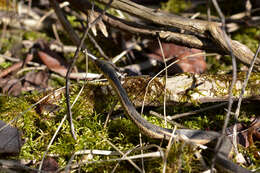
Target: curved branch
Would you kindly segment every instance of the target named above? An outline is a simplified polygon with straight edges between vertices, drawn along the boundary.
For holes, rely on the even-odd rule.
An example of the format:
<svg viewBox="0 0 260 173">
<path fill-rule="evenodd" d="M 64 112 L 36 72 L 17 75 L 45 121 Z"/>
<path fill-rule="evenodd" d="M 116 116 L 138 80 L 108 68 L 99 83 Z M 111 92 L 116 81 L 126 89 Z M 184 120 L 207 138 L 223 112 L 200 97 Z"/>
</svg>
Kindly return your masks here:
<svg viewBox="0 0 260 173">
<path fill-rule="evenodd" d="M 230 50 L 229 50 L 225 40 L 223 31 L 220 28 L 220 23 L 203 21 L 204 20 L 198 20 L 190 19 L 172 14 L 149 8 L 137 4 L 126 0 L 113 0 L 111 7 L 121 10 L 128 13 L 132 15 L 161 26 L 159 27 L 153 27 L 142 25 L 132 22 L 122 20 L 108 14 L 103 17 L 103 20 L 109 24 L 120 29 L 126 30 L 138 34 L 142 34 L 152 36 L 156 35 L 158 33 L 161 39 L 190 47 L 208 50 L 217 52 L 223 54 L 230 54 Z M 246 65 L 249 65 L 253 58 L 254 54 L 248 47 L 237 41 L 230 39 L 231 44 L 231 48 L 236 58 Z M 74 8 L 78 9 L 83 12 L 87 13 L 87 9 L 91 8 L 88 0 L 76 0 L 78 1 L 68 0 Z M 178 29 L 185 30 L 193 34 L 182 34 L 172 31 L 177 28 Z M 255 69 L 260 71 L 260 60 L 257 58 Z M 98 2 L 106 4 L 110 1 L 108 0 L 97 0 Z M 96 7 L 95 11 L 100 12 L 101 10 Z"/>
</svg>

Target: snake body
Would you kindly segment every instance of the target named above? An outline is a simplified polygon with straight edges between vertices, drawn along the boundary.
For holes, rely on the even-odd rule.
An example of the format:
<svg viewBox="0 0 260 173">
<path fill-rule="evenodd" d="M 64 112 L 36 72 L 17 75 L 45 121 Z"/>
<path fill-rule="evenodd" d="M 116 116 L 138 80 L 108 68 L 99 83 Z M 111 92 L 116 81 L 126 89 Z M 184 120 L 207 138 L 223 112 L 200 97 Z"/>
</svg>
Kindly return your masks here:
<svg viewBox="0 0 260 173">
<path fill-rule="evenodd" d="M 95 59 L 94 61 L 96 66 L 107 79 L 112 86 L 116 92 L 123 107 L 125 111 L 128 116 L 141 131 L 141 132 L 150 137 L 156 139 L 164 139 L 169 140 L 173 132 L 173 129 L 164 128 L 153 124 L 144 119 L 136 110 L 132 103 L 129 99 L 127 94 L 125 90 L 122 86 L 112 65 L 108 62 L 101 60 Z M 216 161 L 217 165 L 219 165 L 224 169 L 229 172 L 236 173 L 236 172 L 247 173 L 252 172 L 248 170 L 235 164 L 227 158 L 231 151 L 232 145 L 230 141 L 226 136 L 224 139 L 220 147 L 220 151 L 216 157 Z M 190 141 L 199 144 L 206 144 L 220 137 L 221 135 L 220 133 L 212 131 L 193 130 L 189 129 L 178 129 L 174 131 L 175 135 L 179 136 L 183 135 L 189 138 Z"/>
</svg>

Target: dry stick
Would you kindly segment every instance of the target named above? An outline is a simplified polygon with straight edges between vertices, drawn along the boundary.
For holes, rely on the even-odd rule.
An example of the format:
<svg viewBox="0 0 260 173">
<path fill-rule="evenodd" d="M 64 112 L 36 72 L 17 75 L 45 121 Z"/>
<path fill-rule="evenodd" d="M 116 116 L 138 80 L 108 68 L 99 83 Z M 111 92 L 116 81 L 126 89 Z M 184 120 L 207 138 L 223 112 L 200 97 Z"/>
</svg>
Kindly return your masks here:
<svg viewBox="0 0 260 173">
<path fill-rule="evenodd" d="M 44 14 L 40 19 L 36 25 L 37 26 L 39 26 L 48 16 L 53 15 L 51 14 L 55 12 L 54 11 L 52 8 L 51 10 Z M 69 5 L 70 4 L 66 1 L 62 3 L 61 2 L 59 6 L 61 7 L 59 8 L 63 8 Z"/>
<path fill-rule="evenodd" d="M 161 151 L 158 151 L 154 152 L 146 153 L 142 155 L 139 155 L 141 154 L 132 156 L 122 158 L 114 159 L 105 160 L 89 161 L 82 162 L 81 164 L 85 164 L 100 163 L 108 162 L 117 161 L 131 160 L 135 159 L 146 158 L 160 158 L 164 155 L 163 154 Z"/>
<path fill-rule="evenodd" d="M 195 20 L 189 19 L 171 14 L 166 13 L 159 10 L 156 11 L 152 9 L 148 8 L 126 0 L 114 0 L 111 6 L 115 8 L 126 12 L 141 18 L 160 25 L 162 27 L 154 27 L 142 25 L 133 22 L 129 22 L 125 20 L 117 18 L 114 16 L 107 14 L 103 16 L 103 20 L 112 26 L 123 30 L 137 34 L 142 34 L 148 36 L 156 37 L 158 32 L 160 37 L 160 38 L 166 41 L 184 45 L 190 47 L 208 50 L 221 53 L 222 54 L 229 54 L 230 52 L 229 46 L 226 43 L 223 32 L 220 28 L 220 24 L 215 22 L 209 22 L 201 20 Z M 250 63 L 253 58 L 254 54 L 248 47 L 234 40 L 230 40 L 233 53 L 240 61 L 249 66 Z M 89 9 L 89 2 L 86 0 L 79 0 L 75 3 L 73 0 L 69 0 L 70 4 L 86 14 L 87 9 Z M 188 31 L 192 31 L 192 35 L 175 33 L 170 28 L 176 28 L 183 29 Z M 260 65 L 260 60 L 256 60 L 256 64 L 255 69 L 259 71 L 260 70 L 259 63 Z M 108 0 L 96 0 L 99 2 L 106 4 Z M 94 9 L 98 12 L 102 11 L 97 8 Z M 202 35 L 207 37 L 201 37 Z"/>
<path fill-rule="evenodd" d="M 101 55 L 107 60 L 109 60 L 109 57 L 107 56 L 99 45 L 94 38 L 93 36 L 92 38 L 92 35 L 88 33 L 88 36 L 90 40 L 98 50 Z"/>
<path fill-rule="evenodd" d="M 205 111 L 217 108 L 225 105 L 229 103 L 227 102 L 223 102 L 225 103 L 222 103 L 215 105 L 204 108 L 197 110 L 183 113 L 172 115 L 174 116 L 168 116 L 167 119 L 169 120 L 173 120 L 179 118 L 181 118 L 187 116 L 196 114 L 201 112 L 205 112 Z"/>
<path fill-rule="evenodd" d="M 63 45 L 61 41 L 58 33 L 57 28 L 55 24 L 52 24 L 52 29 L 57 42 L 60 44 L 61 44 L 62 48 L 63 46 Z"/>
<path fill-rule="evenodd" d="M 174 136 L 175 132 L 177 128 L 177 125 L 176 127 L 175 125 L 173 130 L 167 146 L 163 160 L 163 173 L 166 173 L 167 159 L 167 158 L 169 154 L 169 152 L 173 143 L 172 141 L 175 139 Z"/>
<path fill-rule="evenodd" d="M 114 0 L 111 6 L 115 8 L 131 14 L 143 19 L 150 21 L 154 23 L 160 24 L 164 26 L 174 27 L 182 29 L 192 31 L 190 32 L 198 33 L 202 34 L 206 36 L 206 34 L 208 22 L 205 21 L 193 20 L 186 18 L 181 17 L 173 14 L 165 13 L 159 10 L 155 11 L 154 9 L 148 8 L 138 4 L 131 2 L 128 0 Z M 109 0 L 96 0 L 99 2 L 107 4 Z M 81 0 L 81 4 L 82 3 L 86 2 L 86 0 Z"/>
<path fill-rule="evenodd" d="M 14 62 L 19 62 L 20 60 L 21 59 L 9 56 L 2 54 L 0 54 L 0 58 L 1 57 L 7 60 Z"/>
<path fill-rule="evenodd" d="M 124 156 L 120 159 L 114 159 L 97 161 L 87 162 L 82 162 L 76 165 L 75 163 L 73 166 L 73 168 L 75 168 L 80 166 L 85 163 L 99 163 L 111 161 L 119 161 L 125 160 L 133 162 L 133 164 L 135 164 L 131 159 L 143 158 L 142 157 L 142 155 L 133 156 L 129 156 L 132 158 L 125 157 L 131 152 L 140 150 L 140 148 L 134 148 L 130 150 L 126 151 L 126 153 L 124 153 L 121 151 L 114 145 L 109 141 L 108 141 L 105 139 L 110 145 L 117 150 L 118 150 L 118 152 L 114 151 L 98 150 L 81 150 L 74 153 L 71 158 L 74 158 L 76 155 L 89 154 L 94 154 L 105 155 L 109 156 L 110 155 L 122 155 Z M 149 148 L 155 147 L 159 149 L 159 151 L 145 154 L 145 157 L 163 157 L 163 152 L 161 148 L 155 145 L 150 145 L 142 148 L 141 148 L 142 150 L 147 149 L 151 149 Z M 60 172 L 64 169 L 66 169 L 66 166 L 65 168 L 61 168 L 57 171 L 55 172 Z M 141 171 L 140 167 L 139 170 Z M 138 167 L 137 164 L 136 166 Z M 73 159 L 69 159 L 71 160 Z"/>
<path fill-rule="evenodd" d="M 142 34 L 142 35 L 155 37 L 159 35 L 160 39 L 165 40 L 163 41 L 173 42 L 179 44 L 185 45 L 185 46 L 208 50 L 216 52 L 222 53 L 222 54 L 226 52 L 221 47 L 211 40 L 207 38 L 199 37 L 194 35 L 182 34 L 173 32 L 168 29 L 168 31 L 166 28 L 143 25 L 118 18 L 109 14 L 105 14 L 103 17 L 103 20 L 110 25 L 116 28 L 129 32 L 136 34 Z M 76 4 L 75 1 L 70 1 L 73 6 L 83 12 L 86 13 L 86 9 L 90 8 L 88 4 L 89 3 L 84 0 L 78 0 Z M 186 22 L 186 18 L 178 17 L 181 18 L 184 23 Z M 100 13 L 101 10 L 97 8 L 96 11 Z M 170 19 L 175 18 L 175 16 L 171 16 Z M 162 23 L 159 23 L 163 26 L 166 26 Z M 196 22 L 200 24 L 201 21 Z M 135 15 L 133 12 L 132 10 L 132 14 Z M 131 13 L 131 11 L 128 12 Z"/>
<path fill-rule="evenodd" d="M 41 170 L 43 163 L 44 160 L 49 150 L 49 149 L 54 141 L 63 124 L 64 122 L 67 118 L 67 114 L 65 115 L 64 116 L 59 125 L 52 138 L 47 147 L 46 151 L 45 151 L 39 167 L 38 171 L 42 171 Z M 78 99 L 80 95 L 80 92 L 81 94 L 83 90 L 83 86 L 80 91 L 79 92 L 79 93 L 73 102 L 73 105 L 72 103 L 71 107 L 72 109 L 74 105 Z"/>
<path fill-rule="evenodd" d="M 112 2 L 112 0 L 110 0 L 108 4 L 106 6 L 104 10 L 91 24 L 87 25 L 87 27 L 85 31 L 78 47 L 74 55 L 72 63 L 69 65 L 68 70 L 66 76 L 66 92 L 67 110 L 69 115 L 71 127 L 71 131 L 74 138 L 76 141 L 76 136 L 74 132 L 74 128 L 73 124 L 72 113 L 70 107 L 69 89 L 69 76 L 75 63 L 78 58 L 79 53 L 81 49 L 83 46 L 85 40 L 88 34 L 90 28 L 96 24 L 101 18 L 104 13 L 109 9 L 110 5 Z"/>
<path fill-rule="evenodd" d="M 143 133 L 139 132 L 139 139 L 140 147 L 142 148 L 143 147 L 142 138 L 142 134 Z M 142 156 L 141 160 L 142 168 L 142 173 L 145 173 L 144 165 L 144 161 Z M 143 150 L 141 150 L 141 155 L 143 155 Z"/>
<path fill-rule="evenodd" d="M 207 0 L 207 18 L 208 22 L 211 22 L 211 9 L 210 8 L 211 4 L 211 0 Z"/>
<path fill-rule="evenodd" d="M 122 156 L 122 158 L 128 157 L 127 156 L 129 153 L 130 155 L 130 151 L 131 152 L 134 150 L 127 151 L 129 152 L 124 153 L 119 149 L 112 143 L 108 140 L 106 139 L 105 139 L 108 144 L 109 142 L 109 146 L 110 145 L 119 152 Z M 127 160 L 140 172 L 142 172 L 142 171 L 131 159 Z"/>
<path fill-rule="evenodd" d="M 198 35 L 203 35 L 213 40 L 213 42 L 218 44 L 217 46 L 212 48 L 220 47 L 225 53 L 230 53 L 230 49 L 225 40 L 226 40 L 223 31 L 219 28 L 220 24 L 215 22 L 211 22 L 199 20 L 190 19 L 182 17 L 176 15 L 163 12 L 159 10 L 156 11 L 150 8 L 145 7 L 129 1 L 130 0 L 114 0 L 111 6 L 141 18 L 163 26 L 165 31 L 170 31 L 166 28 L 171 28 L 173 27 L 193 32 L 193 34 Z M 254 55 L 252 51 L 244 45 L 234 40 L 230 40 L 231 44 L 230 45 L 232 49 L 234 55 L 244 63 L 249 65 Z M 106 4 L 108 0 L 96 0 L 102 3 Z M 76 2 L 86 3 L 86 0 L 79 0 Z M 163 34 L 162 30 L 159 34 Z M 257 63 L 259 64 L 260 62 L 258 59 Z M 187 40 L 181 40 L 185 42 Z M 190 41 L 192 40 L 187 39 Z M 192 47 L 194 46 L 189 45 Z"/>
<path fill-rule="evenodd" d="M 72 27 L 70 27 L 70 23 L 67 20 L 60 8 L 59 5 L 56 0 L 50 0 L 50 2 L 52 5 L 54 9 L 56 14 L 64 28 L 67 27 L 68 27 L 68 32 L 69 36 L 70 36 L 75 39 L 73 40 L 76 44 L 77 46 L 80 42 L 80 41 L 75 32 L 74 32 Z M 67 111 L 68 116 L 72 121 L 71 113 L 70 104 L 69 91 L 68 84 L 69 80 L 67 80 L 67 75 L 66 76 L 66 93 Z M 71 127 L 71 131 L 72 135 L 74 138 L 75 139 L 76 137 L 74 133 L 74 131 L 73 122 L 72 122 Z M 78 47 L 75 53 L 78 52 Z M 70 64 L 70 66 L 70 71 L 72 68 Z M 68 75 L 69 70 L 68 69 L 67 73 Z M 75 55 L 73 56 L 75 57 Z M 70 122 L 71 124 L 71 121 Z"/>
<path fill-rule="evenodd" d="M 246 77 L 243 84 L 241 92 L 239 98 L 236 111 L 235 112 L 235 121 L 237 122 L 238 121 L 238 117 L 240 113 L 240 109 L 244 93 L 249 79 L 256 59 L 259 53 L 260 49 L 260 44 L 259 42 L 257 50 L 253 59 L 250 65 L 250 67 L 247 72 Z M 235 124 L 233 130 L 233 142 L 236 154 L 239 154 L 237 146 L 237 124 L 236 122 Z"/>
<path fill-rule="evenodd" d="M 33 51 L 28 54 L 27 55 L 26 59 L 23 61 L 18 62 L 7 68 L 0 72 L 0 78 L 2 78 L 6 76 L 7 75 L 12 72 L 20 69 L 21 68 L 33 59 L 33 55 L 34 53 Z"/>
<path fill-rule="evenodd" d="M 116 105 L 117 105 L 117 102 L 115 101 L 112 106 L 109 112 L 108 113 L 103 127 L 106 128 L 111 115 L 112 114 L 114 110 Z"/>
<path fill-rule="evenodd" d="M 44 70 L 48 68 L 44 65 L 37 67 L 27 67 L 20 70 L 16 73 L 18 75 L 24 72 L 29 71 L 34 71 L 39 70 L 37 71 L 42 70 Z"/>
<path fill-rule="evenodd" d="M 0 54 L 0 58 L 1 57 L 7 60 L 14 62 L 20 62 L 20 59 L 12 57 L 6 55 Z M 45 65 L 41 65 L 38 63 L 29 61 L 28 63 L 27 61 L 27 64 L 33 66 L 38 67 L 43 66 Z"/>
<path fill-rule="evenodd" d="M 112 173 L 114 173 L 119 165 L 120 161 L 116 164 L 116 165 L 111 172 Z M 127 152 L 121 157 L 124 158 L 129 154 L 129 153 L 133 151 L 134 150 L 131 150 Z M 141 170 L 137 170 L 142 173 L 142 170 L 140 169 Z M 136 166 L 137 166 L 137 165 L 136 164 Z"/>
<path fill-rule="evenodd" d="M 74 44 L 78 45 L 79 41 L 80 41 L 77 35 L 74 31 L 72 27 L 63 14 L 60 9 L 56 0 L 51 0 L 52 6 L 54 7 L 56 14 L 58 17 L 65 30 L 68 32 L 71 39 L 74 43 Z M 95 23 L 95 21 L 98 21 L 100 19 L 100 15 L 96 20 L 92 22 L 91 25 Z M 90 56 L 92 54 L 88 54 L 92 59 L 96 59 L 94 58 L 96 57 Z M 129 160 L 131 164 L 131 162 L 133 161 Z M 83 48 L 85 47 L 83 44 Z M 104 11 L 105 13 L 105 10 Z"/>
<path fill-rule="evenodd" d="M 229 93 L 228 106 L 228 110 L 222 129 L 222 134 L 218 140 L 216 145 L 215 148 L 216 154 L 213 156 L 212 161 L 211 170 L 212 172 L 215 165 L 216 158 L 220 149 L 224 134 L 228 124 L 230 118 L 230 114 L 233 102 L 233 95 L 232 90 L 235 84 L 237 76 L 237 72 L 236 59 L 233 53 L 233 51 L 230 44 L 230 41 L 225 31 L 225 18 L 223 14 L 220 9 L 216 0 L 212 0 L 214 6 L 218 13 L 221 18 L 222 24 L 222 30 L 225 41 L 229 50 L 231 54 L 232 60 L 232 65 L 233 69 L 232 74 L 232 80 L 231 84 L 229 88 Z"/>
<path fill-rule="evenodd" d="M 168 118 L 165 120 L 169 123 L 170 123 L 175 126 L 181 128 L 188 128 L 178 123 L 168 119 Z M 164 119 L 164 116 L 159 113 L 153 111 L 149 111 L 149 115 L 150 114 L 157 117 L 161 119 Z"/>
<path fill-rule="evenodd" d="M 69 76 L 72 70 L 72 68 L 73 68 L 78 57 L 80 51 L 85 40 L 87 36 L 88 30 L 88 26 L 84 33 L 82 39 L 81 38 L 80 43 L 77 48 L 73 57 L 73 59 L 68 68 L 66 76 L 66 97 L 67 111 L 70 123 L 71 131 L 72 135 L 75 140 L 77 139 L 76 136 L 73 123 L 72 113 L 70 103 L 70 99 L 69 92 L 70 94 L 69 87 Z"/>
<path fill-rule="evenodd" d="M 180 61 L 182 59 L 187 59 L 185 58 L 201 55 L 205 55 L 205 53 L 198 53 L 190 55 L 184 57 L 180 59 L 178 59 L 167 66 L 159 72 L 152 78 L 150 79 L 147 85 L 146 90 L 144 96 L 143 103 L 142 101 L 141 115 L 143 114 L 145 101 L 146 100 L 146 96 L 148 91 L 148 88 L 152 81 L 163 72 L 169 68 L 173 65 Z"/>
<path fill-rule="evenodd" d="M 76 135 L 75 135 L 73 122 L 71 109 L 70 106 L 69 87 L 69 76 L 75 63 L 80 51 L 82 47 L 85 49 L 87 48 L 84 45 L 84 41 L 90 28 L 98 22 L 104 14 L 109 7 L 112 0 L 109 1 L 104 10 L 90 25 L 88 25 L 81 40 L 80 40 L 75 32 L 69 22 L 64 15 L 60 9 L 60 8 L 56 0 L 51 0 L 51 2 L 59 19 L 63 26 L 66 30 L 74 43 L 77 45 L 79 45 L 76 50 L 74 55 L 73 60 L 70 64 L 66 75 L 66 97 L 67 109 L 68 117 L 70 121 L 71 127 L 71 132 L 74 139 L 76 140 Z"/>
<path fill-rule="evenodd" d="M 167 88 L 166 90 L 167 83 L 168 71 L 166 68 L 165 73 L 165 80 L 164 95 L 164 100 L 163 105 L 164 115 L 165 127 L 167 127 L 166 108 L 166 94 Z M 166 61 L 164 53 L 161 42 L 158 36 L 157 39 L 159 44 L 160 50 L 162 55 L 165 68 L 167 67 Z"/>
</svg>

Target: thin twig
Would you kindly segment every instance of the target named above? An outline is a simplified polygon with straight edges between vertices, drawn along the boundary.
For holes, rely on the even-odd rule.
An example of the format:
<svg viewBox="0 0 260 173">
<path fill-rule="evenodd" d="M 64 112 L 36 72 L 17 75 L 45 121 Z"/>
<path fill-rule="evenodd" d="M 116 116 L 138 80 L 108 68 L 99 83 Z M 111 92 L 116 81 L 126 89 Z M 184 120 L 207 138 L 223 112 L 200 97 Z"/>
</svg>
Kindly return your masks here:
<svg viewBox="0 0 260 173">
<path fill-rule="evenodd" d="M 167 117 L 166 112 L 166 96 L 167 88 L 166 90 L 167 83 L 168 71 L 166 68 L 165 73 L 165 79 L 164 94 L 164 100 L 163 105 L 164 115 L 164 119 L 165 127 L 167 127 L 167 122 L 166 118 L 167 120 L 166 115 Z M 164 53 L 161 42 L 158 36 L 157 39 L 159 45 L 163 60 L 165 68 L 167 67 L 166 61 Z"/>
<path fill-rule="evenodd" d="M 230 41 L 225 31 L 225 18 L 216 0 L 212 0 L 214 6 L 217 11 L 219 16 L 220 16 L 222 23 L 222 27 L 221 27 L 227 47 L 228 47 L 232 58 L 232 70 L 233 68 L 232 75 L 232 80 L 231 84 L 229 88 L 229 92 L 228 107 L 228 111 L 226 115 L 224 123 L 222 129 L 222 135 L 218 139 L 217 143 L 215 147 L 215 151 L 216 153 L 212 159 L 211 171 L 213 171 L 213 169 L 215 165 L 216 158 L 220 149 L 224 134 L 228 124 L 230 118 L 230 114 L 233 102 L 233 95 L 232 90 L 235 84 L 237 77 L 237 72 L 236 59 L 233 53 L 233 51 L 231 47 Z"/>
<path fill-rule="evenodd" d="M 177 128 L 177 126 L 175 126 L 173 130 L 169 141 L 167 146 L 163 159 L 164 157 L 163 161 L 164 159 L 163 166 L 163 173 L 166 173 L 167 161 L 167 160 L 171 147 L 172 146 L 174 141 L 173 141 L 175 138 L 175 132 Z"/>
<path fill-rule="evenodd" d="M 105 139 L 108 144 L 110 145 L 122 155 L 123 155 L 122 159 L 125 158 L 126 158 L 126 156 L 131 152 L 127 152 L 125 153 L 121 151 L 121 150 L 108 140 L 106 139 Z M 143 172 L 142 171 L 133 161 L 129 159 L 130 160 L 127 159 L 131 165 L 132 164 L 139 172 Z M 132 151 L 134 150 L 129 150 Z"/>
<path fill-rule="evenodd" d="M 78 45 L 77 50 L 76 50 L 74 55 L 73 60 L 69 66 L 68 69 L 66 76 L 66 96 L 67 110 L 68 116 L 71 126 L 71 132 L 74 139 L 76 139 L 73 122 L 71 109 L 70 106 L 69 87 L 69 76 L 81 50 L 82 46 L 85 51 L 86 47 L 85 45 L 84 47 L 84 40 L 85 40 L 88 33 L 89 29 L 99 21 L 109 7 L 112 2 L 112 0 L 108 3 L 102 13 L 89 25 L 87 27 L 85 31 L 81 40 L 80 40 L 68 21 L 60 9 L 60 8 L 56 0 L 51 0 L 53 6 L 57 15 L 63 26 L 65 28 L 73 42 L 77 44 L 75 45 Z"/>
<path fill-rule="evenodd" d="M 191 57 L 197 56 L 200 55 L 205 55 L 205 53 L 195 53 L 197 54 L 188 55 L 180 59 L 178 59 L 173 62 L 167 66 L 159 72 L 152 78 L 150 79 L 146 87 L 146 89 L 143 100 L 142 105 L 141 111 L 141 115 L 143 114 L 145 101 L 146 100 L 146 96 L 148 92 L 148 88 L 152 81 L 162 73 L 169 68 L 181 60 Z"/>
<path fill-rule="evenodd" d="M 47 147 L 46 151 L 45 151 L 42 159 L 38 170 L 40 171 L 42 167 L 43 163 L 44 160 L 49 150 L 49 149 L 54 141 L 63 124 L 64 122 L 67 118 L 67 114 L 65 114 L 59 125 L 52 138 Z M 81 92 L 83 91 L 83 87 L 82 87 L 79 93 L 73 102 L 71 106 L 72 109 L 74 105 L 77 101 Z"/>
<path fill-rule="evenodd" d="M 172 115 L 174 116 L 168 116 L 167 119 L 172 120 L 180 118 L 187 116 L 196 114 L 201 112 L 205 112 L 205 111 L 221 107 L 229 103 L 227 102 L 223 102 L 225 103 L 222 103 L 215 105 L 204 108 L 197 110 L 183 113 Z"/>
<path fill-rule="evenodd" d="M 93 36 L 92 38 L 92 35 L 88 33 L 88 36 L 90 40 L 98 50 L 101 55 L 102 56 L 107 60 L 109 60 L 109 58 L 104 52 L 97 42 L 95 40 Z"/>
<path fill-rule="evenodd" d="M 168 123 L 172 123 L 171 124 L 180 128 L 188 128 L 178 123 L 171 120 L 167 117 L 166 120 Z M 159 118 L 164 120 L 164 116 L 158 113 L 153 111 L 149 111 L 150 114 L 155 116 Z"/>
<path fill-rule="evenodd" d="M 247 72 L 246 77 L 244 81 L 240 95 L 238 101 L 237 108 L 235 112 L 235 121 L 238 122 L 238 117 L 240 113 L 240 109 L 244 93 L 245 93 L 245 90 L 249 79 L 254 66 L 255 61 L 259 53 L 260 49 L 260 44 L 259 42 L 257 50 L 253 59 L 252 58 L 252 63 L 251 61 L 250 66 Z M 239 154 L 237 146 L 237 123 L 235 123 L 233 130 L 233 142 L 236 154 Z"/>
</svg>

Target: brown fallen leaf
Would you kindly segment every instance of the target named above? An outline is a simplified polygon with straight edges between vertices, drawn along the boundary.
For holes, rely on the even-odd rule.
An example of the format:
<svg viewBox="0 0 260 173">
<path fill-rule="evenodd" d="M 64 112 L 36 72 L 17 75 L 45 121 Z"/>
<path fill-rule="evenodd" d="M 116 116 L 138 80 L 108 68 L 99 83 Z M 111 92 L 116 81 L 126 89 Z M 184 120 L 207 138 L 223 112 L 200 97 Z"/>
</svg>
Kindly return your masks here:
<svg viewBox="0 0 260 173">
<path fill-rule="evenodd" d="M 64 58 L 63 58 L 55 52 L 50 50 L 48 46 L 48 44 L 43 41 L 39 41 L 39 43 L 41 50 L 38 50 L 37 53 L 40 59 L 50 70 L 59 74 L 64 77 L 65 77 L 67 72 L 68 66 Z M 86 77 L 91 78 L 99 77 L 99 75 L 93 74 L 92 75 L 90 74 L 87 75 L 86 73 L 78 72 L 76 73 L 72 71 L 70 74 L 69 78 L 74 79 L 86 79 Z"/>
<path fill-rule="evenodd" d="M 41 71 L 35 72 L 34 71 L 26 73 L 25 77 L 24 81 L 25 79 L 24 87 L 28 87 L 35 86 L 35 89 L 38 88 L 44 89 L 48 87 L 48 83 L 49 75 L 46 71 Z"/>
<path fill-rule="evenodd" d="M 6 76 L 10 73 L 14 71 L 16 71 L 23 67 L 25 65 L 33 59 L 33 54 L 31 53 L 29 53 L 24 61 L 21 61 L 16 63 L 0 72 L 0 78 L 2 78 Z"/>
<path fill-rule="evenodd" d="M 48 82 L 49 74 L 45 71 L 41 71 L 37 72 L 31 71 L 33 72 L 28 72 L 24 77 L 23 79 L 17 79 L 12 76 L 5 78 L 1 78 L 0 81 L 0 88 L 2 88 L 2 93 L 9 95 L 18 96 L 23 92 L 34 90 L 43 90 L 47 88 L 48 88 Z"/>
<path fill-rule="evenodd" d="M 63 76 L 66 76 L 67 70 L 68 65 L 67 64 L 64 59 L 59 56 L 58 54 L 53 51 L 50 50 L 48 44 L 41 40 L 42 41 L 38 41 L 38 43 L 40 47 L 41 50 L 38 50 L 37 53 L 40 59 L 50 70 L 59 74 Z"/>
<path fill-rule="evenodd" d="M 249 126 L 245 126 L 247 125 L 243 123 L 237 123 L 237 132 L 238 132 L 237 136 L 237 140 L 238 144 L 239 144 L 247 148 L 252 146 L 256 143 L 255 142 L 260 140 L 260 117 L 256 117 L 256 118 L 252 120 L 250 125 Z M 233 131 L 234 125 L 229 127 L 226 130 L 226 134 L 231 136 L 230 137 L 232 138 L 233 134 Z"/>
<path fill-rule="evenodd" d="M 165 59 L 169 61 L 167 64 L 169 64 L 174 61 L 178 59 L 179 61 L 174 65 L 169 68 L 168 69 L 168 73 L 171 74 L 186 72 L 195 73 L 202 73 L 206 71 L 207 64 L 206 63 L 203 55 L 191 56 L 191 55 L 203 53 L 204 52 L 198 49 L 190 48 L 182 46 L 179 46 L 172 43 L 166 43 L 162 42 L 162 48 L 164 53 Z M 163 59 L 160 47 L 159 46 L 158 42 L 154 41 L 148 43 L 148 49 L 151 52 L 146 54 L 147 57 L 163 62 Z"/>
<path fill-rule="evenodd" d="M 17 96 L 21 94 L 22 89 L 22 85 L 20 80 L 18 79 L 16 79 L 12 77 L 8 78 L 0 78 L 0 88 L 2 88 L 2 93 L 9 95 Z"/>
<path fill-rule="evenodd" d="M 53 173 L 57 171 L 59 167 L 59 166 L 56 160 L 50 157 L 47 157 L 43 162 L 42 169 L 43 171 L 47 171 L 49 173 Z"/>
<path fill-rule="evenodd" d="M 6 123 L 0 120 L 0 153 L 11 154 L 17 154 L 19 153 L 21 148 L 23 144 L 22 145 L 21 135 L 18 129 L 10 126 L 11 125 L 7 125 L 6 127 Z"/>
</svg>

